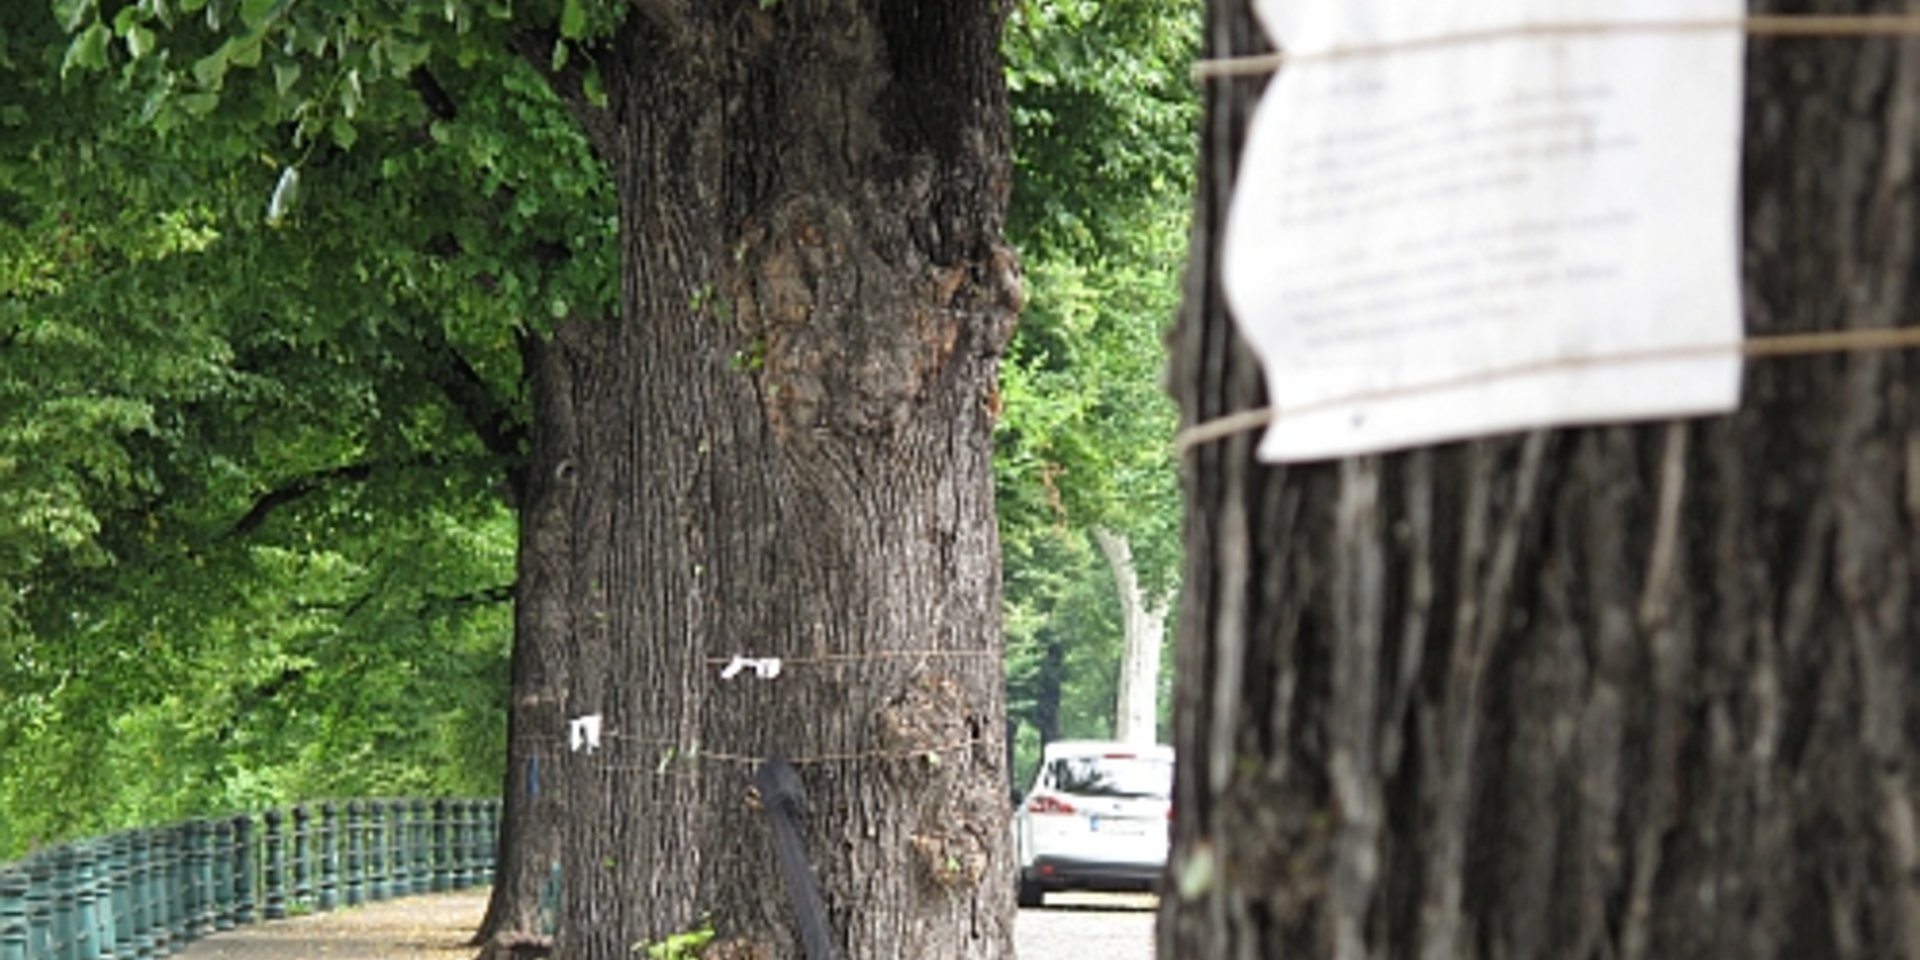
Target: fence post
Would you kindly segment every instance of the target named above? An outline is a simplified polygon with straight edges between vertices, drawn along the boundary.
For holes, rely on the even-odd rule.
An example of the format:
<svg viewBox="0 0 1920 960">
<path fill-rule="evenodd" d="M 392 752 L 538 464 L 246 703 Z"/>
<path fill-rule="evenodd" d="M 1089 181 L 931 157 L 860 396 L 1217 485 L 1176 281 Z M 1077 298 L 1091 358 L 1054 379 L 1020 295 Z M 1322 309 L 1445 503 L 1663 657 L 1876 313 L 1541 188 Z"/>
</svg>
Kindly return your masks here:
<svg viewBox="0 0 1920 960">
<path fill-rule="evenodd" d="M 205 937 L 211 930 L 211 823 L 198 817 L 189 821 L 187 836 L 187 875 L 186 888 L 191 894 L 191 900 L 186 906 L 187 935 L 182 947 Z"/>
<path fill-rule="evenodd" d="M 74 952 L 77 904 L 75 876 L 76 868 L 74 849 L 69 846 L 59 846 L 52 850 L 52 886 L 53 902 L 51 956 L 63 960 L 73 960 Z"/>
<path fill-rule="evenodd" d="M 412 838 L 414 828 L 413 809 L 410 800 L 396 799 L 391 802 L 393 829 L 391 851 L 392 894 L 397 897 L 405 896 L 412 892 L 414 871 Z"/>
<path fill-rule="evenodd" d="M 427 892 L 431 885 L 431 859 L 428 845 L 429 835 L 429 806 L 424 798 L 415 798 L 410 801 L 409 859 L 411 863 L 409 893 L 416 894 Z"/>
<path fill-rule="evenodd" d="M 369 852 L 371 886 L 368 900 L 379 901 L 387 899 L 391 894 L 390 879 L 389 838 L 391 828 L 390 805 L 384 800 L 377 799 L 368 802 L 370 847 Z"/>
<path fill-rule="evenodd" d="M 264 813 L 264 850 L 265 861 L 263 874 L 264 886 L 264 917 L 269 920 L 280 919 L 286 916 L 283 884 L 284 880 L 283 839 L 281 831 L 282 813 L 276 809 L 270 809 Z"/>
<path fill-rule="evenodd" d="M 458 848 L 457 886 L 462 890 L 473 886 L 476 874 L 474 859 L 474 839 L 478 832 L 477 813 L 476 805 L 471 800 L 458 800 L 456 804 L 457 811 L 455 821 L 457 826 Z"/>
<path fill-rule="evenodd" d="M 196 854 L 197 832 L 196 825 L 191 821 L 185 821 L 173 827 L 171 840 L 174 851 L 174 877 L 170 884 L 169 900 L 171 909 L 169 953 L 177 953 L 200 935 L 194 923 L 199 896 L 196 888 L 198 873 L 198 858 Z"/>
<path fill-rule="evenodd" d="M 234 817 L 233 824 L 234 845 L 233 854 L 232 898 L 233 904 L 232 919 L 235 926 L 250 924 L 255 920 L 256 900 L 257 850 L 255 849 L 253 819 L 250 814 Z"/>
<path fill-rule="evenodd" d="M 469 868 L 469 886 L 476 886 L 485 883 L 489 878 L 485 868 L 490 859 L 490 852 L 487 840 L 489 833 L 488 825 L 489 810 L 483 801 L 471 801 L 473 828 L 470 838 Z"/>
<path fill-rule="evenodd" d="M 107 855 L 108 843 L 104 840 L 96 838 L 76 843 L 76 931 L 74 956 L 87 960 L 98 960 L 111 954 L 111 907 L 110 898 L 111 870 Z"/>
<path fill-rule="evenodd" d="M 362 807 L 360 800 L 351 800 L 346 804 L 345 823 L 345 846 L 343 867 L 345 890 L 344 902 L 348 906 L 355 906 L 364 902 L 361 855 L 363 842 Z"/>
<path fill-rule="evenodd" d="M 476 878 L 477 883 L 484 884 L 490 881 L 494 872 L 498 853 L 501 824 L 501 803 L 497 800 L 487 800 L 481 802 L 483 828 L 479 837 L 478 860 L 480 867 L 480 875 Z"/>
<path fill-rule="evenodd" d="M 432 863 L 431 891 L 436 892 L 451 890 L 449 834 L 448 824 L 449 804 L 445 798 L 436 798 L 432 805 L 433 810 L 431 827 Z"/>
<path fill-rule="evenodd" d="M 35 960 L 51 956 L 53 901 L 53 867 L 45 852 L 30 857 L 26 864 L 28 887 L 25 899 L 28 923 L 28 955 Z"/>
<path fill-rule="evenodd" d="M 464 872 L 465 844 L 464 803 L 457 799 L 447 801 L 447 859 L 448 889 L 453 890 L 462 889 L 465 885 Z"/>
<path fill-rule="evenodd" d="M 165 924 L 165 938 L 161 943 L 161 952 L 169 957 L 187 947 L 186 918 L 188 914 L 188 898 L 192 893 L 188 886 L 194 875 L 186 841 L 186 824 L 170 824 L 161 835 L 167 844 L 167 871 L 159 877 L 159 902 L 166 905 L 161 912 L 161 924 Z"/>
<path fill-rule="evenodd" d="M 313 897 L 311 866 L 312 846 L 310 842 L 310 812 L 306 805 L 302 804 L 292 808 L 291 815 L 292 833 L 291 880 L 291 902 L 301 907 L 311 906 Z"/>
<path fill-rule="evenodd" d="M 177 878 L 169 885 L 173 888 L 172 909 L 170 953 L 177 953 L 200 935 L 193 922 L 198 910 L 199 893 L 198 888 L 197 825 L 191 820 L 175 825 L 173 839 L 176 851 L 174 872 Z"/>
<path fill-rule="evenodd" d="M 28 932 L 27 906 L 28 878 L 17 866 L 0 872 L 0 960 L 27 960 Z"/>
<path fill-rule="evenodd" d="M 114 960 L 118 955 L 116 908 L 114 889 L 115 876 L 121 869 L 116 856 L 115 837 L 109 836 L 92 839 L 94 866 L 92 884 L 93 895 L 92 956 L 105 960 Z"/>
<path fill-rule="evenodd" d="M 317 900 L 318 910 L 333 910 L 339 903 L 338 849 L 339 837 L 338 810 L 332 800 L 322 803 L 321 814 L 319 864 L 320 873 Z"/>
<path fill-rule="evenodd" d="M 73 860 L 67 874 L 67 887 L 73 891 L 73 914 L 67 915 L 67 955 L 76 960 L 96 960 L 100 954 L 100 946 L 94 939 L 100 930 L 100 913 L 96 907 L 100 899 L 98 863 L 94 854 L 94 845 L 84 842 L 67 844 L 67 853 Z"/>
<path fill-rule="evenodd" d="M 148 927 L 153 931 L 155 956 L 168 956 L 181 948 L 177 935 L 181 912 L 179 906 L 183 893 L 179 886 L 184 873 L 181 866 L 180 829 L 178 825 L 170 825 L 150 832 L 155 860 L 154 868 L 150 873 L 150 904 L 152 911 Z"/>
<path fill-rule="evenodd" d="M 232 856 L 233 826 L 231 820 L 219 819 L 209 823 L 206 844 L 208 852 L 208 875 L 210 886 L 207 899 L 210 929 L 214 931 L 231 930 L 233 925 L 231 900 L 233 864 Z"/>
<path fill-rule="evenodd" d="M 127 947 L 138 960 L 151 960 L 154 954 L 154 943 L 152 933 L 151 834 L 145 830 L 136 830 L 128 833 L 128 930 Z"/>
<path fill-rule="evenodd" d="M 126 831 L 111 836 L 107 842 L 107 859 L 109 870 L 106 880 L 106 916 L 102 922 L 110 937 L 106 954 L 117 960 L 129 960 L 135 955 L 136 945 L 134 937 L 131 895 L 132 873 L 132 835 Z"/>
<path fill-rule="evenodd" d="M 394 848 L 397 865 L 395 873 L 395 896 L 405 896 L 414 892 L 418 872 L 415 841 L 418 828 L 414 805 L 411 799 L 394 800 L 398 828 L 396 833 Z"/>
</svg>

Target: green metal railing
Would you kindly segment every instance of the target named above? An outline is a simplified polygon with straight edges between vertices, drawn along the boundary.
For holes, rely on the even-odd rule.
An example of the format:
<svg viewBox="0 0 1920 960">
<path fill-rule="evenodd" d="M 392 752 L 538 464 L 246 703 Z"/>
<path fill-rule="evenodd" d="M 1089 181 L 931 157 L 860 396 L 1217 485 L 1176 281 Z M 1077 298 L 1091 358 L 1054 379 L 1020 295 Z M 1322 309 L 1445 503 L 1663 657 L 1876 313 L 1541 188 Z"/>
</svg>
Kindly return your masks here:
<svg viewBox="0 0 1920 960">
<path fill-rule="evenodd" d="M 435 799 L 375 799 L 309 804 L 228 818 L 195 820 L 90 839 L 36 851 L 20 861 L 0 865 L 0 960 L 126 960 L 169 956 L 199 937 L 256 921 L 397 897 L 466 888 L 491 882 L 499 815 L 499 800 Z"/>
</svg>

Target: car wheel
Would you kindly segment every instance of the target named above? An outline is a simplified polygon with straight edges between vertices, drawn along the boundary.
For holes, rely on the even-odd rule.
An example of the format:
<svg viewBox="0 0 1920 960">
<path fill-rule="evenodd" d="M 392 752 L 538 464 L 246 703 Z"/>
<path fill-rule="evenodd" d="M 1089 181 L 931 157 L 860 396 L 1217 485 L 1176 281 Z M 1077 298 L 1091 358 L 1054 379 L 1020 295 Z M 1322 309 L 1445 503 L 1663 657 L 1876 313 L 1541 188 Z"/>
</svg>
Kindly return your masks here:
<svg viewBox="0 0 1920 960">
<path fill-rule="evenodd" d="M 1017 880 L 1017 905 L 1022 908 L 1038 908 L 1044 905 L 1044 888 L 1038 883 L 1027 879 L 1023 876 Z"/>
</svg>

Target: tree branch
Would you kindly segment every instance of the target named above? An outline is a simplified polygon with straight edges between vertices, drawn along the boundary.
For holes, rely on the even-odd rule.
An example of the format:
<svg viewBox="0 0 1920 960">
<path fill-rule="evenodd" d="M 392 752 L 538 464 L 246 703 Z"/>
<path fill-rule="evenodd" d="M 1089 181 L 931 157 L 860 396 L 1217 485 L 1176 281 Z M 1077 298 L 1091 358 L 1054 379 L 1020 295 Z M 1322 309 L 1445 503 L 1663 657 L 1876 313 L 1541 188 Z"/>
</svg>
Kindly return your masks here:
<svg viewBox="0 0 1920 960">
<path fill-rule="evenodd" d="M 274 511 L 308 497 L 333 484 L 345 482 L 364 482 L 378 470 L 385 468 L 410 468 L 442 466 L 445 462 L 443 458 L 429 454 L 422 454 L 410 460 L 384 462 L 374 461 L 340 465 L 291 478 L 258 497 L 246 513 L 229 528 L 225 537 L 231 539 L 247 536 L 264 524 Z"/>
<path fill-rule="evenodd" d="M 482 588 L 459 595 L 426 595 L 419 611 L 423 614 L 437 610 L 508 603 L 515 599 L 517 585 L 516 581 Z"/>
<path fill-rule="evenodd" d="M 447 398 L 472 430 L 489 454 L 516 463 L 524 458 L 528 427 L 471 364 L 462 353 L 449 342 L 434 323 L 422 323 L 423 343 L 434 362 L 428 364 L 428 377 Z"/>
<path fill-rule="evenodd" d="M 422 66 L 415 69 L 409 76 L 410 84 L 420 96 L 423 104 L 435 118 L 444 121 L 451 121 L 456 119 L 458 112 L 457 105 L 453 98 L 426 67 Z"/>
<path fill-rule="evenodd" d="M 583 60 L 590 61 L 590 57 L 570 57 L 567 64 L 558 70 L 553 69 L 553 46 L 562 40 L 556 31 L 528 30 L 515 35 L 510 42 L 512 49 L 535 69 L 558 95 L 567 111 L 579 127 L 595 154 L 611 169 L 617 156 L 621 141 L 619 124 L 611 111 L 590 102 L 586 92 L 587 71 L 580 65 Z"/>
<path fill-rule="evenodd" d="M 228 529 L 227 538 L 235 538 L 248 535 L 258 529 L 275 510 L 309 496 L 328 484 L 341 481 L 359 482 L 365 480 L 374 467 L 370 462 L 335 467 L 294 478 L 258 497 L 248 511 Z"/>
</svg>

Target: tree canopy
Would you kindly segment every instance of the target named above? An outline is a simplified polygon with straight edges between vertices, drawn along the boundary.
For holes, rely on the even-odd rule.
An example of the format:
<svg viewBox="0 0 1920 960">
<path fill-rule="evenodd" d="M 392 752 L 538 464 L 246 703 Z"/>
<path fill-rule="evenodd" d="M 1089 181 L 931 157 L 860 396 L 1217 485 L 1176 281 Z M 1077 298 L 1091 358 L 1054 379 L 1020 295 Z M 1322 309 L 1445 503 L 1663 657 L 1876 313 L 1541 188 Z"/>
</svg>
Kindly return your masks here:
<svg viewBox="0 0 1920 960">
<path fill-rule="evenodd" d="M 525 441 L 518 342 L 558 315 L 604 311 L 611 296 L 611 219 L 596 197 L 605 181 L 539 75 L 515 57 L 449 63 L 433 81 L 365 83 L 342 72 L 323 126 L 274 124 L 251 87 L 201 118 L 191 92 L 221 85 L 212 65 L 162 83 L 156 30 L 167 17 L 261 26 L 263 6 L 127 5 L 113 14 L 89 4 L 8 8 L 0 59 L 11 133 L 0 149 L 0 434 L 0 586 L 0 735 L 21 745 L 0 777 L 0 848 L 131 821 L 329 793 L 426 789 L 484 792 L 497 785 L 514 537 L 512 473 Z M 244 42 L 199 54 L 269 71 L 289 110 L 318 111 L 291 61 L 252 62 Z M 180 29 L 184 51 L 207 39 Z"/>
</svg>

